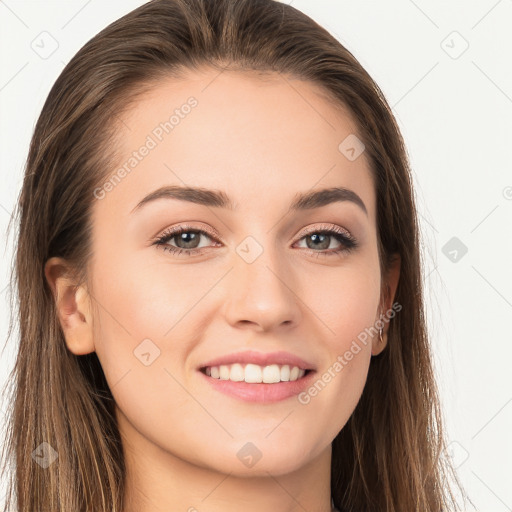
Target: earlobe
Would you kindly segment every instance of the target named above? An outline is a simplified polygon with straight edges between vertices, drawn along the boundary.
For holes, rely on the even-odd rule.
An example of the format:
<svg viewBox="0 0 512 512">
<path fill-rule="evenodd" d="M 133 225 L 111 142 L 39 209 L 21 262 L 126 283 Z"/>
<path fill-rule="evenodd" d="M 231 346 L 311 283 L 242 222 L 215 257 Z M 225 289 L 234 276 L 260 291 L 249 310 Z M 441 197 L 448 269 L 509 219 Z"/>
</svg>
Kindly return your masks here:
<svg viewBox="0 0 512 512">
<path fill-rule="evenodd" d="M 379 319 L 384 318 L 381 312 L 379 318 L 376 323 L 375 327 L 378 329 L 378 333 L 374 339 L 372 345 L 372 355 L 378 355 L 383 351 L 387 344 L 387 335 L 384 331 L 383 325 L 380 323 Z"/>
<path fill-rule="evenodd" d="M 388 337 L 389 323 L 393 320 L 388 313 L 393 311 L 393 316 L 400 310 L 395 311 L 393 307 L 393 303 L 397 288 L 400 274 L 401 258 L 398 253 L 393 256 L 392 262 L 386 274 L 384 286 L 385 292 L 382 297 L 380 307 L 376 321 L 376 327 L 380 332 L 374 337 L 372 345 L 372 355 L 377 355 L 381 353 L 387 345 L 388 341 Z"/>
<path fill-rule="evenodd" d="M 77 286 L 70 276 L 69 266 L 66 261 L 61 258 L 53 257 L 48 260 L 45 265 L 45 275 L 54 296 L 57 314 L 65 339 L 68 348 L 74 355 L 84 355 L 94 351 L 94 346 L 90 297 L 85 288 L 81 286 Z"/>
<path fill-rule="evenodd" d="M 374 356 L 380 354 L 384 350 L 387 345 L 387 330 L 385 330 L 385 317 L 385 312 L 380 312 L 375 324 L 376 329 L 379 331 L 377 335 L 373 337 L 371 354 Z"/>
</svg>

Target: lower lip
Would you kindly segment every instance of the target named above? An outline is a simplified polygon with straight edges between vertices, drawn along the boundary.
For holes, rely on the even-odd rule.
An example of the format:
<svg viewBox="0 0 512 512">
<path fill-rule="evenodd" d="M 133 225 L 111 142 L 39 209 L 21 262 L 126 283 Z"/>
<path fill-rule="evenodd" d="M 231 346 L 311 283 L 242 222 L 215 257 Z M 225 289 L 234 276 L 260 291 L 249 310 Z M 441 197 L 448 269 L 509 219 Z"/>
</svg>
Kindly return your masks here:
<svg viewBox="0 0 512 512">
<path fill-rule="evenodd" d="M 295 381 L 282 382 L 276 383 L 255 383 L 237 382 L 213 378 L 200 371 L 199 372 L 203 377 L 215 389 L 225 394 L 248 402 L 273 403 L 287 399 L 300 393 L 309 386 L 314 376 L 315 371 L 310 371 L 303 377 Z"/>
</svg>

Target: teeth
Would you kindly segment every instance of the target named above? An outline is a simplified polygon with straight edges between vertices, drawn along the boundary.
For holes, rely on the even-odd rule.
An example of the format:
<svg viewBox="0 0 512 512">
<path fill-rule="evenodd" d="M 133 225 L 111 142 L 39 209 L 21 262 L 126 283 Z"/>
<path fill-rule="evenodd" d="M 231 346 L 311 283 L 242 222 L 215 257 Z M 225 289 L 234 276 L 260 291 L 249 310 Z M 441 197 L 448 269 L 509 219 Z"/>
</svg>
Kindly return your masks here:
<svg viewBox="0 0 512 512">
<path fill-rule="evenodd" d="M 247 364 L 245 368 L 245 382 L 252 383 L 261 383 L 262 381 L 262 371 L 261 367 L 253 364 Z"/>
<path fill-rule="evenodd" d="M 244 368 L 239 364 L 232 364 L 229 376 L 229 380 L 238 382 L 246 380 L 245 379 L 245 375 Z"/>
<path fill-rule="evenodd" d="M 240 364 L 236 363 L 231 365 L 223 365 L 210 367 L 206 367 L 205 373 L 213 378 L 223 380 L 228 380 L 236 382 L 259 383 L 274 383 L 291 381 L 295 381 L 301 378 L 305 375 L 305 370 L 295 366 L 271 364 L 265 367 L 253 364 L 246 364 L 245 367 Z"/>
<path fill-rule="evenodd" d="M 230 371 L 229 367 L 225 365 L 221 365 L 219 368 L 219 375 L 221 380 L 229 380 L 230 376 Z"/>
<path fill-rule="evenodd" d="M 275 364 L 268 366 L 264 367 L 263 372 L 263 382 L 266 383 L 275 383 L 280 382 L 280 370 L 279 365 Z"/>
</svg>

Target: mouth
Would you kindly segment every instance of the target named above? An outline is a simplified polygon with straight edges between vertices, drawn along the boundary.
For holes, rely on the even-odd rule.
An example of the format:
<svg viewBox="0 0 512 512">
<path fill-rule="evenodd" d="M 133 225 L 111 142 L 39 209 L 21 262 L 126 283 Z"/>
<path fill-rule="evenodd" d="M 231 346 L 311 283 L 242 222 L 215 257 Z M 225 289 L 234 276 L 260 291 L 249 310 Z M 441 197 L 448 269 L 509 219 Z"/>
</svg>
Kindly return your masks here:
<svg viewBox="0 0 512 512">
<path fill-rule="evenodd" d="M 254 402 L 262 404 L 270 404 L 286 400 L 298 395 L 312 384 L 316 371 L 309 369 L 302 369 L 296 366 L 290 368 L 289 365 L 271 365 L 263 367 L 253 364 L 241 365 L 234 364 L 232 365 L 210 366 L 201 368 L 198 373 L 210 387 L 224 395 L 246 402 Z"/>
<path fill-rule="evenodd" d="M 225 395 L 247 402 L 273 403 L 288 399 L 300 393 L 312 384 L 314 377 L 317 372 L 314 365 L 288 352 L 261 353 L 256 351 L 246 351 L 218 358 L 208 362 L 197 368 L 199 374 L 207 385 Z"/>
</svg>

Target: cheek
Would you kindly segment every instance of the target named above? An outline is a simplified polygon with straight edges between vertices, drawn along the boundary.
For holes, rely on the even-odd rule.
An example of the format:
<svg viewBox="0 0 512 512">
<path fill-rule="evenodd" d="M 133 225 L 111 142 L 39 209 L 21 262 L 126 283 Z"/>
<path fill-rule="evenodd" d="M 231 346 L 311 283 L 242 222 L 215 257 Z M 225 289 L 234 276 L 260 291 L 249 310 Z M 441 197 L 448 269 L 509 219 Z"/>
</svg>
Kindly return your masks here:
<svg viewBox="0 0 512 512">
<path fill-rule="evenodd" d="M 344 425 L 356 406 L 364 387 L 371 358 L 372 336 L 375 332 L 371 329 L 374 325 L 378 308 L 380 295 L 380 270 L 376 258 L 370 255 L 368 259 L 362 258 L 358 262 L 330 273 L 323 286 L 309 286 L 307 292 L 308 304 L 324 326 L 322 340 L 324 347 L 329 355 L 311 387 L 299 398 L 299 402 L 309 409 L 312 417 L 325 419 L 327 423 L 321 427 L 329 430 Z M 330 420 L 321 412 L 327 410 L 336 411 Z M 322 277 L 318 276 L 314 281 L 317 285 L 322 283 Z"/>
<path fill-rule="evenodd" d="M 218 272 L 202 272 L 199 278 L 197 269 L 192 265 L 172 266 L 164 260 L 148 264 L 148 255 L 140 253 L 111 262 L 106 258 L 97 260 L 107 262 L 93 269 L 94 281 L 94 296 L 97 300 L 97 306 L 94 337 L 97 354 L 109 385 L 116 400 L 122 410 L 136 407 L 131 412 L 137 414 L 143 409 L 147 418 L 155 416 L 155 423 L 165 413 L 171 415 L 165 404 L 172 403 L 174 412 L 190 404 L 190 397 L 180 387 L 180 383 L 188 387 L 189 369 L 187 365 L 188 357 L 202 335 L 202 325 L 206 317 L 204 297 L 218 280 Z"/>
<path fill-rule="evenodd" d="M 165 280 L 171 276 L 169 268 L 162 264 L 138 265 L 136 261 L 118 259 L 115 265 L 105 265 L 95 270 L 94 295 L 97 299 L 95 322 L 95 335 L 96 351 L 118 409 L 131 425 L 154 443 L 169 448 L 186 457 L 195 450 L 183 440 L 204 437 L 205 451 L 208 444 L 214 442 L 218 433 L 215 422 L 208 423 L 209 418 L 187 392 L 188 384 L 185 364 L 189 353 L 197 338 L 198 308 L 193 306 L 211 285 L 207 280 L 200 286 L 190 286 L 194 275 L 175 272 L 176 279 Z M 205 422 L 213 433 L 211 440 L 203 431 Z M 191 287 L 191 293 L 187 293 L 186 283 Z"/>
<path fill-rule="evenodd" d="M 97 333 L 103 345 L 111 344 L 134 348 L 143 340 L 148 338 L 161 348 L 180 330 L 190 324 L 197 306 L 206 292 L 215 282 L 216 276 L 202 275 L 198 281 L 197 271 L 191 266 L 184 265 L 172 268 L 163 260 L 148 265 L 148 256 L 140 255 L 116 259 L 115 264 L 107 263 L 94 269 L 95 294 L 100 304 L 99 313 L 102 320 L 101 333 Z"/>
<path fill-rule="evenodd" d="M 107 380 L 114 394 L 121 379 L 141 384 L 145 380 L 153 380 L 154 389 L 164 389 L 169 383 L 169 377 L 163 370 L 174 366 L 183 358 L 187 348 L 183 343 L 174 344 L 171 351 L 169 346 L 178 328 L 187 323 L 179 320 L 185 316 L 190 303 L 179 284 L 166 279 L 161 265 L 142 265 L 136 258 L 119 256 L 115 261 L 98 257 L 98 261 L 105 262 L 93 269 L 93 295 L 96 300 L 95 329 L 94 335 L 96 352 L 100 360 Z M 156 396 L 138 396 L 144 385 L 133 385 L 133 401 L 150 404 Z"/>
<path fill-rule="evenodd" d="M 368 327 L 372 326 L 376 318 L 379 303 L 380 291 L 380 276 L 378 263 L 374 264 L 368 261 L 361 260 L 351 265 L 327 272 L 323 274 L 317 269 L 314 275 L 310 273 L 303 286 L 302 296 L 306 298 L 305 302 L 318 320 L 323 324 L 325 337 L 331 350 L 340 351 Z"/>
</svg>

